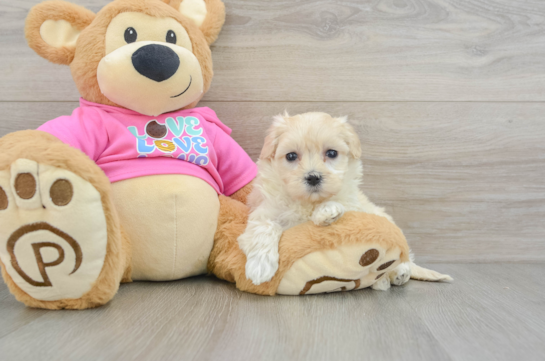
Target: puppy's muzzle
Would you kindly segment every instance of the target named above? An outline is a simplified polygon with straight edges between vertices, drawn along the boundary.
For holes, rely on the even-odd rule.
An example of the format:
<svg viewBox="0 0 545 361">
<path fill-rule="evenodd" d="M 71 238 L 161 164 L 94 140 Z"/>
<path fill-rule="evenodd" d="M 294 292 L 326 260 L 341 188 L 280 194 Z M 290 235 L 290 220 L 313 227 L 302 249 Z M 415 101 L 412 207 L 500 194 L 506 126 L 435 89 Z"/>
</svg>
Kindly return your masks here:
<svg viewBox="0 0 545 361">
<path fill-rule="evenodd" d="M 310 174 L 305 177 L 305 182 L 310 186 L 315 187 L 321 184 L 322 180 L 322 176 L 319 174 L 317 174 L 313 173 L 315 174 Z"/>
<path fill-rule="evenodd" d="M 170 78 L 176 73 L 179 67 L 180 63 L 179 57 L 173 50 L 166 46 L 155 44 L 150 44 L 141 47 L 133 53 L 131 58 L 133 66 L 137 72 L 146 77 L 157 82 L 161 82 Z"/>
</svg>

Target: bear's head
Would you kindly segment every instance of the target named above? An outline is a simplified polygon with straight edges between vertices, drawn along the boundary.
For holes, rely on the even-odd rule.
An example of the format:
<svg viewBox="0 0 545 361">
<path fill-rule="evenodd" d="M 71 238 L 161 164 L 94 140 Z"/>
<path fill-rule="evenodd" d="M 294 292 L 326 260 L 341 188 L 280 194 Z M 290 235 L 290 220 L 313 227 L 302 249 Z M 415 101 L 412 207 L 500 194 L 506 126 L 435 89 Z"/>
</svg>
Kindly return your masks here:
<svg viewBox="0 0 545 361">
<path fill-rule="evenodd" d="M 96 14 L 82 7 L 62 1 L 54 0 L 39 4 L 31 9 L 26 21 L 25 33 L 29 46 L 41 56 L 49 61 L 70 66 L 73 78 L 82 97 L 91 102 L 122 107 L 152 116 L 180 109 L 194 107 L 209 88 L 213 76 L 210 46 L 218 36 L 225 19 L 224 4 L 219 0 L 114 0 Z"/>
</svg>

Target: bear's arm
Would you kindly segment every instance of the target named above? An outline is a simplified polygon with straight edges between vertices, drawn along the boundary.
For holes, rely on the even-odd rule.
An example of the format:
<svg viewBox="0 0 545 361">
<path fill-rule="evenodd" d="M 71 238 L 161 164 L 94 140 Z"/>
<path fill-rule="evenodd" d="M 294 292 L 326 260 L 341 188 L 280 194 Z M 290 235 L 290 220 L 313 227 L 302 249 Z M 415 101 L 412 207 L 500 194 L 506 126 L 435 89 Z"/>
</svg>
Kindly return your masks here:
<svg viewBox="0 0 545 361">
<path fill-rule="evenodd" d="M 81 151 L 94 161 L 98 159 L 107 146 L 108 140 L 108 133 L 104 126 L 101 115 L 90 109 L 76 108 L 71 116 L 62 116 L 49 121 L 40 126 L 37 130 L 46 132 L 54 136 L 64 143 L 69 145 Z"/>
<path fill-rule="evenodd" d="M 230 198 L 237 200 L 244 204 L 247 204 L 247 199 L 253 188 L 253 181 L 248 184 L 231 195 Z"/>
</svg>

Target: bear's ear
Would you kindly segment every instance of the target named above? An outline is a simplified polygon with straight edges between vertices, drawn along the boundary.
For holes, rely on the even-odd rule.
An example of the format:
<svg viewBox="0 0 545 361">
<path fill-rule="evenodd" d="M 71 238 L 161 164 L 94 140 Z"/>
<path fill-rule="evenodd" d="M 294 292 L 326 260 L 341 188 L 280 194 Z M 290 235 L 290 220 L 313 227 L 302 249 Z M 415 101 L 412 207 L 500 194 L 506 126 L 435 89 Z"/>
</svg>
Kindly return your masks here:
<svg viewBox="0 0 545 361">
<path fill-rule="evenodd" d="M 94 13 L 82 7 L 63 1 L 54 0 L 41 3 L 31 8 L 26 20 L 25 29 L 25 34 L 28 44 L 37 54 L 54 63 L 68 65 L 72 62 L 75 53 L 76 41 L 81 31 L 91 23 L 95 17 Z"/>
<path fill-rule="evenodd" d="M 220 32 L 225 20 L 225 6 L 221 0 L 170 0 L 169 4 L 176 9 L 179 10 L 182 15 L 192 20 L 199 28 L 203 33 L 209 45 L 215 41 Z"/>
</svg>

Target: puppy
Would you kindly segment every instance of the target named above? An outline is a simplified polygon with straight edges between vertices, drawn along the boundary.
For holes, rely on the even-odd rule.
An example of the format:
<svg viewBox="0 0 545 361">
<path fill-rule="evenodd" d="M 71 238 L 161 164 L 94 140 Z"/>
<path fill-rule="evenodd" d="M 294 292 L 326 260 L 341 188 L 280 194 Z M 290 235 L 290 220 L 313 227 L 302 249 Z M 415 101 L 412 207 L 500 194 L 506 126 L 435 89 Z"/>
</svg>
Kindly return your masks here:
<svg viewBox="0 0 545 361">
<path fill-rule="evenodd" d="M 359 139 L 346 117 L 334 118 L 325 113 L 313 112 L 290 117 L 287 113 L 275 117 L 267 135 L 258 164 L 259 170 L 252 193 L 248 196 L 248 203 L 251 209 L 246 230 L 238 239 L 240 247 L 247 257 L 246 270 L 246 277 L 257 285 L 271 280 L 278 268 L 279 255 L 278 246 L 283 231 L 309 220 L 320 226 L 327 226 L 339 219 L 346 211 L 359 211 L 383 216 L 393 223 L 392 218 L 381 208 L 372 203 L 359 189 L 363 176 L 362 165 L 360 159 L 362 151 Z M 400 265 L 390 273 L 390 277 L 385 277 L 372 287 L 376 289 L 388 289 L 390 285 L 390 278 L 395 285 L 405 284 L 410 278 L 410 266 L 408 262 Z"/>
</svg>

